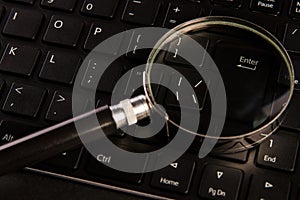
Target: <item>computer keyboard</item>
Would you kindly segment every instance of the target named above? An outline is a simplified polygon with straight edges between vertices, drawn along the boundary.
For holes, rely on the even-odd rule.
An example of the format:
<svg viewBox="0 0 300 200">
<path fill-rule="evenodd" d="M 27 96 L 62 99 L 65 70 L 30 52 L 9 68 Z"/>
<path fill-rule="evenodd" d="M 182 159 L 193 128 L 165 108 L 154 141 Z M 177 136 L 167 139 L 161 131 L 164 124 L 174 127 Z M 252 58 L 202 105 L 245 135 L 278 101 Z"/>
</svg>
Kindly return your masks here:
<svg viewBox="0 0 300 200">
<path fill-rule="evenodd" d="M 283 43 L 293 59 L 296 74 L 295 93 L 286 118 L 279 131 L 259 146 L 253 149 L 233 154 L 225 154 L 211 155 L 203 159 L 197 158 L 197 150 L 192 149 L 187 152 L 177 161 L 163 169 L 152 173 L 138 174 L 128 174 L 111 169 L 97 161 L 82 147 L 68 151 L 35 166 L 29 166 L 27 170 L 101 187 L 156 199 L 185 199 L 268 200 L 293 200 L 300 199 L 300 160 L 298 155 L 300 122 L 300 84 L 298 80 L 300 65 L 300 1 L 295 0 L 101 0 L 0 0 L 0 53 L 1 57 L 0 64 L 0 145 L 13 141 L 35 131 L 62 121 L 72 117 L 72 85 L 82 61 L 95 46 L 107 38 L 117 33 L 137 27 L 152 26 L 171 28 L 185 21 L 203 16 L 216 15 L 234 16 L 245 19 L 262 26 L 272 33 Z M 102 80 L 98 87 L 97 105 L 109 104 L 111 88 L 121 75 L 133 67 L 145 62 L 149 52 L 145 51 L 129 52 L 115 62 L 108 73 L 114 75 Z M 157 138 L 147 140 L 135 139 L 121 132 L 111 139 L 125 149 L 131 150 L 133 142 L 137 150 L 150 148 L 157 142 Z M 141 36 L 134 32 L 131 40 L 115 44 L 107 54 L 114 54 L 121 45 L 134 45 Z M 82 79 L 82 87 L 88 89 L 93 80 L 86 76 Z M 100 159 L 104 164 L 112 158 L 103 154 Z M 180 65 L 184 60 L 170 58 L 170 61 Z M 204 46 L 210 46 L 209 39 L 203 41 Z M 82 112 L 89 106 L 88 98 Z M 224 49 L 217 47 L 220 55 Z M 93 73 L 88 68 L 86 74 Z M 136 76 L 142 74 L 134 72 Z"/>
</svg>

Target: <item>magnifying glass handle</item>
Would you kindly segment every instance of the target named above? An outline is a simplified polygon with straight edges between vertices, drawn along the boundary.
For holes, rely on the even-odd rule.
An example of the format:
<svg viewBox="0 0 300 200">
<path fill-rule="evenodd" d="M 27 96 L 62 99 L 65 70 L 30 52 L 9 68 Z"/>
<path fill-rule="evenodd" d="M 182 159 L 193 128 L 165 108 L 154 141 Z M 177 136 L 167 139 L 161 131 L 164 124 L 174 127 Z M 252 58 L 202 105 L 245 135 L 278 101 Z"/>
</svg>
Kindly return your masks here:
<svg viewBox="0 0 300 200">
<path fill-rule="evenodd" d="M 101 129 L 105 132 L 106 136 L 113 135 L 117 132 L 118 129 L 125 125 L 130 124 L 124 122 L 134 122 L 134 117 L 130 114 L 135 114 L 137 120 L 147 117 L 149 110 L 147 110 L 147 104 L 143 95 L 129 100 L 121 101 L 119 105 L 108 107 L 110 106 L 104 106 L 84 114 L 50 127 L 34 133 L 4 145 L 0 147 L 0 175 L 3 175 L 25 167 L 30 166 L 78 146 L 82 144 L 76 129 L 75 123 L 82 120 L 88 121 L 94 117 L 97 116 L 99 123 L 98 125 L 88 127 L 87 129 L 80 133 L 80 135 L 89 137 L 89 134 L 94 134 Z M 132 119 L 127 120 L 128 117 Z"/>
</svg>

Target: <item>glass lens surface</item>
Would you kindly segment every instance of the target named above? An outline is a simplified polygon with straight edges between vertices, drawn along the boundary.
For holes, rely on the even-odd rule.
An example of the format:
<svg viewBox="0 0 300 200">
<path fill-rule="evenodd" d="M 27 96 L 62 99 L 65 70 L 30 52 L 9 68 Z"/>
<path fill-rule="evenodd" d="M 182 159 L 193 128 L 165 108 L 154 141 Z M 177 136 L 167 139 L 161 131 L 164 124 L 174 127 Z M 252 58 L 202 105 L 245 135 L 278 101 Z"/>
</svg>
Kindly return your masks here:
<svg viewBox="0 0 300 200">
<path fill-rule="evenodd" d="M 152 52 L 149 58 L 145 79 L 145 89 L 149 99 L 153 104 L 157 103 L 163 105 L 166 110 L 170 123 L 188 131 L 190 127 L 180 127 L 182 112 L 191 113 L 198 111 L 201 117 L 198 131 L 190 131 L 199 136 L 218 139 L 220 145 L 231 150 L 233 146 L 240 150 L 250 147 L 261 141 L 276 130 L 281 122 L 291 97 L 294 85 L 294 79 L 293 68 L 289 57 L 285 50 L 275 37 L 264 29 L 246 21 L 230 18 L 211 17 L 193 21 L 175 28 L 175 32 L 166 35 Z M 216 116 L 212 117 L 213 113 L 214 99 L 218 94 L 219 90 L 210 86 L 222 83 L 225 87 L 226 97 L 226 115 L 219 118 L 225 117 L 221 133 L 217 136 L 207 135 L 207 130 L 212 120 L 216 120 Z M 167 87 L 151 84 L 158 76 L 159 68 L 153 63 L 166 65 L 180 73 L 167 73 L 162 71 L 160 78 L 167 79 L 172 88 L 178 88 L 171 92 Z M 195 41 L 204 50 L 194 49 L 189 40 Z M 185 91 L 186 85 L 190 85 L 194 90 L 188 95 Z M 195 62 L 191 63 L 185 55 L 190 55 L 195 58 Z M 222 79 L 214 79 L 213 73 L 219 73 Z M 180 106 L 179 101 L 183 99 L 185 104 Z M 217 71 L 212 70 L 213 66 L 217 66 Z M 200 72 L 210 72 L 203 74 Z M 206 76 L 211 73 L 211 77 Z M 192 121 L 193 116 L 189 116 Z"/>
</svg>

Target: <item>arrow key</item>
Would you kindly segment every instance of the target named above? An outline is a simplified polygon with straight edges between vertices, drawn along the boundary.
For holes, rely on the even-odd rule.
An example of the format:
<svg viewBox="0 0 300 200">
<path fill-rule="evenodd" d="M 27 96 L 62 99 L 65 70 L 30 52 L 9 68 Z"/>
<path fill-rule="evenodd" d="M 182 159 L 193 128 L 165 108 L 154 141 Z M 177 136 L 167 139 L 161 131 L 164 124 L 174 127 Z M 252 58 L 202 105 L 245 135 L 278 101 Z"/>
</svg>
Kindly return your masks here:
<svg viewBox="0 0 300 200">
<path fill-rule="evenodd" d="M 257 199 L 274 199 L 287 200 L 289 196 L 290 186 L 290 181 L 287 179 L 283 177 L 278 178 L 278 177 L 275 178 L 270 176 L 266 177 L 262 175 L 253 175 L 252 178 L 249 191 L 248 200 Z"/>
<path fill-rule="evenodd" d="M 243 176 L 243 172 L 241 170 L 222 166 L 214 165 L 210 164 L 205 167 L 200 185 L 199 194 L 202 198 L 209 199 L 215 199 L 220 200 L 218 199 L 231 200 L 236 200 L 238 197 L 241 184 Z"/>
<path fill-rule="evenodd" d="M 49 107 L 46 115 L 46 119 L 52 121 L 56 122 L 60 122 L 64 120 L 70 119 L 72 116 L 72 105 L 71 101 L 72 97 L 70 93 L 63 92 L 59 91 L 56 91 L 52 99 L 51 103 Z"/>
</svg>

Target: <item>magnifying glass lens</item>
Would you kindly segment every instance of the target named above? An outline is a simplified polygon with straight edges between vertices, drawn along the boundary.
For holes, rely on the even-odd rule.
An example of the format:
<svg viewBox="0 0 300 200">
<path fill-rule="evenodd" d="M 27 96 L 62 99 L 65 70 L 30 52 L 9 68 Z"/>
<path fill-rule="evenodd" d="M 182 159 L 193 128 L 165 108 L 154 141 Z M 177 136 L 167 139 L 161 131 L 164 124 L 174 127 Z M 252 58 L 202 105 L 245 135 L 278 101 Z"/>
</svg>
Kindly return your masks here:
<svg viewBox="0 0 300 200">
<path fill-rule="evenodd" d="M 192 21 L 175 28 L 175 31 L 169 33 L 160 41 L 150 55 L 147 72 L 145 87 L 150 101 L 154 104 L 158 103 L 164 105 L 170 121 L 179 128 L 189 131 L 189 127 L 182 127 L 180 124 L 182 112 L 189 112 L 196 109 L 200 114 L 199 129 L 190 133 L 201 137 L 220 140 L 215 150 L 225 152 L 234 152 L 249 148 L 262 141 L 279 127 L 293 92 L 294 82 L 293 68 L 288 54 L 277 39 L 264 29 L 249 22 L 233 18 L 212 17 Z M 153 88 L 152 79 L 157 78 L 156 69 L 153 63 L 167 65 L 179 73 L 165 74 L 164 78 L 169 80 L 169 84 L 176 90 L 172 92 L 163 86 L 155 96 L 152 92 Z M 216 99 L 220 92 L 217 85 L 223 85 L 226 93 L 224 98 L 226 109 L 225 115 L 213 113 Z M 207 130 L 212 120 L 220 120 L 217 118 L 224 118 L 221 132 L 208 135 Z M 188 95 L 185 91 L 188 84 L 194 90 Z M 195 41 L 201 48 L 195 49 L 191 41 Z M 219 74 L 221 78 L 215 78 L 214 74 Z M 185 105 L 179 104 L 182 98 Z M 207 74 L 213 75 L 207 78 Z M 188 59 L 186 55 L 191 55 Z"/>
</svg>

